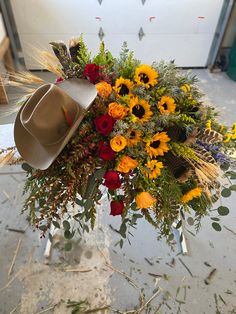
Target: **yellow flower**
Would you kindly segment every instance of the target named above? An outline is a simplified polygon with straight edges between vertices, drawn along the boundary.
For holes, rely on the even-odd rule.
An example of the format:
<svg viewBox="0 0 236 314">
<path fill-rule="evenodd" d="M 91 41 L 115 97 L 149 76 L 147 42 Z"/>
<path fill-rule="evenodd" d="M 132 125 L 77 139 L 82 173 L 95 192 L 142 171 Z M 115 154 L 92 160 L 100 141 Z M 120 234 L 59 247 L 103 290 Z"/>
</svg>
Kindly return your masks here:
<svg viewBox="0 0 236 314">
<path fill-rule="evenodd" d="M 145 86 L 147 88 L 151 87 L 149 86 L 155 86 L 153 85 L 157 84 L 158 73 L 153 69 L 149 66 L 145 64 L 143 64 L 136 68 L 135 73 L 134 79 L 137 84 Z"/>
<path fill-rule="evenodd" d="M 146 100 L 142 99 L 139 100 L 138 97 L 135 97 L 130 100 L 130 109 L 131 117 L 133 122 L 138 122 L 143 123 L 149 121 L 149 120 L 153 114 L 154 113 L 150 110 L 150 106 L 149 104 Z"/>
<path fill-rule="evenodd" d="M 169 149 L 167 144 L 166 143 L 171 140 L 170 139 L 166 133 L 167 132 L 159 132 L 161 133 L 156 133 L 152 138 L 146 141 L 146 150 L 149 154 L 152 159 L 153 155 L 154 157 L 159 156 L 163 156 Z"/>
<path fill-rule="evenodd" d="M 124 149 L 127 145 L 127 140 L 122 135 L 118 135 L 116 136 L 110 140 L 110 145 L 113 151 L 118 152 Z"/>
<path fill-rule="evenodd" d="M 159 169 L 163 168 L 163 163 L 156 160 L 150 160 L 152 161 L 148 161 L 145 165 L 146 169 L 147 167 L 149 171 L 144 170 L 144 175 L 150 179 L 154 179 L 161 175 L 161 170 Z"/>
<path fill-rule="evenodd" d="M 149 208 L 155 204 L 156 200 L 150 193 L 146 192 L 140 192 L 136 197 L 135 199 L 137 207 L 141 209 L 145 209 Z"/>
<path fill-rule="evenodd" d="M 115 86 L 113 88 L 119 98 L 120 97 L 129 95 L 129 96 L 131 95 L 131 91 L 133 87 L 133 82 L 128 79 L 124 79 L 123 77 L 119 77 L 121 78 L 116 79 Z"/>
<path fill-rule="evenodd" d="M 130 157 L 125 155 L 126 156 L 122 156 L 122 158 L 121 158 L 119 163 L 116 169 L 116 170 L 120 172 L 127 173 L 132 170 L 133 170 L 138 166 L 138 162 L 134 159 Z"/>
<path fill-rule="evenodd" d="M 128 108 L 127 108 L 120 104 L 115 102 L 113 102 L 109 104 L 108 109 L 108 114 L 114 118 L 115 119 L 122 119 L 126 116 L 128 112 Z"/>
<path fill-rule="evenodd" d="M 186 84 L 183 85 L 179 88 L 184 92 L 186 93 L 190 91 L 191 87 L 190 89 L 190 85 Z"/>
<path fill-rule="evenodd" d="M 137 130 L 129 129 L 127 132 L 126 138 L 127 140 L 127 146 L 129 147 L 137 145 L 138 141 L 139 143 L 141 139 L 141 131 Z"/>
<path fill-rule="evenodd" d="M 231 136 L 233 136 L 229 133 L 225 133 L 227 134 L 224 134 L 225 139 L 224 142 L 226 143 L 230 141 L 231 140 Z"/>
<path fill-rule="evenodd" d="M 200 197 L 202 193 L 202 189 L 197 187 L 198 188 L 195 188 L 189 191 L 183 195 L 181 201 L 182 199 L 182 203 L 187 203 L 193 199 L 194 198 Z"/>
<path fill-rule="evenodd" d="M 161 113 L 161 114 L 165 114 L 174 113 L 176 108 L 175 100 L 171 97 L 167 96 L 162 96 L 160 101 L 158 103 L 158 108 Z"/>
<path fill-rule="evenodd" d="M 207 120 L 206 124 L 206 128 L 211 129 L 212 122 L 210 118 L 209 120 Z"/>
<path fill-rule="evenodd" d="M 98 95 L 103 98 L 108 98 L 110 95 L 112 91 L 112 88 L 110 84 L 104 81 L 102 81 L 96 84 L 96 88 L 98 92 Z"/>
</svg>

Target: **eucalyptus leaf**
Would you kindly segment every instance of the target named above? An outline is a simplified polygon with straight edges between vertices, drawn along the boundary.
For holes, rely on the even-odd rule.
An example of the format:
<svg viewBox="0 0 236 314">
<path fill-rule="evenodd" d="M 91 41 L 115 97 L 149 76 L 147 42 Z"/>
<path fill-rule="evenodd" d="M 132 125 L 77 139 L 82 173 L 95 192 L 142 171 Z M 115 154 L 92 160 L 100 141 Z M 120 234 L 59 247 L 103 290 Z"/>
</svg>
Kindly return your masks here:
<svg viewBox="0 0 236 314">
<path fill-rule="evenodd" d="M 223 230 L 222 229 L 219 223 L 215 222 L 214 223 L 213 221 L 212 226 L 215 230 L 219 232 L 219 231 Z"/>
<path fill-rule="evenodd" d="M 229 197 L 231 194 L 231 190 L 227 188 L 225 188 L 221 191 L 221 195 L 224 197 Z"/>
<path fill-rule="evenodd" d="M 69 230 L 70 228 L 70 223 L 66 220 L 64 220 L 63 223 L 63 227 L 65 230 Z"/>
<path fill-rule="evenodd" d="M 187 218 L 187 222 L 191 227 L 194 223 L 194 219 L 192 217 L 189 217 Z"/>
<path fill-rule="evenodd" d="M 93 206 L 94 202 L 92 199 L 87 199 L 85 203 L 84 202 L 84 207 L 87 211 L 88 210 Z"/>
<path fill-rule="evenodd" d="M 68 231 L 70 230 L 65 230 L 64 235 L 65 238 L 69 240 L 72 239 L 75 233 L 74 231 L 72 232 Z"/>
<path fill-rule="evenodd" d="M 76 197 L 75 203 L 80 206 L 83 206 L 84 205 L 84 201 L 77 198 Z"/>
<path fill-rule="evenodd" d="M 220 219 L 216 217 L 211 217 L 211 220 L 216 221 L 220 221 Z"/>
<path fill-rule="evenodd" d="M 230 185 L 230 190 L 232 191 L 236 191 L 236 185 L 232 185 L 231 187 Z"/>
<path fill-rule="evenodd" d="M 27 163 L 23 163 L 21 166 L 23 170 L 27 172 L 31 172 L 32 171 L 32 167 L 28 164 Z"/>
<path fill-rule="evenodd" d="M 181 227 L 182 226 L 182 222 L 183 221 L 179 220 L 175 228 L 177 229 Z"/>
<path fill-rule="evenodd" d="M 224 216 L 228 215 L 229 213 L 229 208 L 228 208 L 224 206 L 220 206 L 220 208 L 219 206 L 217 210 L 219 214 L 219 215 Z"/>
<path fill-rule="evenodd" d="M 126 238 L 126 235 L 127 227 L 125 223 L 122 223 L 120 227 L 120 230 L 119 231 L 122 237 L 125 238 Z"/>
<path fill-rule="evenodd" d="M 56 228 L 60 229 L 60 225 L 57 221 L 53 220 L 52 223 Z"/>
</svg>

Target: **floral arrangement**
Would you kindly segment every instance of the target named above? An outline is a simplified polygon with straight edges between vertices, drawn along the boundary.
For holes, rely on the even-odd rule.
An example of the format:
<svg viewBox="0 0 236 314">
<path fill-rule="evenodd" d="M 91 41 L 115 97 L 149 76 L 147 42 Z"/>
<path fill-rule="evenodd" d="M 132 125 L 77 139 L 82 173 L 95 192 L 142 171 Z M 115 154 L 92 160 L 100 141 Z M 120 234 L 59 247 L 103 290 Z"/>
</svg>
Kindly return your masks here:
<svg viewBox="0 0 236 314">
<path fill-rule="evenodd" d="M 202 216 L 211 215 L 212 206 L 221 196 L 228 197 L 235 188 L 231 180 L 236 179 L 236 173 L 232 170 L 235 164 L 234 154 L 236 143 L 236 124 L 229 128 L 218 123 L 215 109 L 203 104 L 201 100 L 202 95 L 196 86 L 197 78 L 179 71 L 173 63 L 160 62 L 149 65 L 140 63 L 127 48 L 125 43 L 118 58 L 114 58 L 110 52 L 106 51 L 102 42 L 98 54 L 92 58 L 82 38 L 71 40 L 68 50 L 64 43 L 51 43 L 53 50 L 59 61 L 53 69 L 50 63 L 49 69 L 61 74 L 55 83 L 72 77 L 85 78 L 97 86 L 98 95 L 73 137 L 53 163 L 47 170 L 32 169 L 28 164 L 22 164 L 28 175 L 25 187 L 27 197 L 23 209 L 28 212 L 34 226 L 45 233 L 52 223 L 59 228 L 62 220 L 66 238 L 71 239 L 75 232 L 67 221 L 71 214 L 68 211 L 68 205 L 80 204 L 79 211 L 72 216 L 78 223 L 78 232 L 87 231 L 94 226 L 97 213 L 97 207 L 103 194 L 107 194 L 110 204 L 110 215 L 122 217 L 119 232 L 122 238 L 126 238 L 131 232 L 131 228 L 137 226 L 137 219 L 145 219 L 157 229 L 159 237 L 165 237 L 169 242 L 173 239 L 172 224 L 178 220 L 177 228 L 181 225 L 181 221 L 185 219 L 198 230 Z M 216 230 L 220 231 L 219 216 L 212 216 L 212 225 Z M 228 207 L 221 206 L 216 210 L 219 215 L 228 215 Z M 219 181 L 223 176 L 227 182 L 222 186 Z M 52 60 L 52 56 L 44 54 L 45 60 Z M 70 117 L 64 115 L 69 124 Z"/>
</svg>

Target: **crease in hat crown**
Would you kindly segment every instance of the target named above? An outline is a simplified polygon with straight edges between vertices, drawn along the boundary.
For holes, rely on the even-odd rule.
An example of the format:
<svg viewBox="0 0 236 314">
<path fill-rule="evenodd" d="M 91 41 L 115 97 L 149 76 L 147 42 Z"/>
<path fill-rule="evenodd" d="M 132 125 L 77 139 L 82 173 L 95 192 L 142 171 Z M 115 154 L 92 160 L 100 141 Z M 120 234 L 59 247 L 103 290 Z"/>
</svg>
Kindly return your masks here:
<svg viewBox="0 0 236 314">
<path fill-rule="evenodd" d="M 80 108 L 78 103 L 67 94 L 60 88 L 53 84 L 45 84 L 38 88 L 28 101 L 26 106 L 23 109 L 20 116 L 21 122 L 25 129 L 39 142 L 44 145 L 53 145 L 63 140 L 69 130 L 69 126 L 67 125 L 63 111 L 61 106 L 66 106 L 67 111 L 72 118 L 74 123 L 80 112 Z"/>
</svg>

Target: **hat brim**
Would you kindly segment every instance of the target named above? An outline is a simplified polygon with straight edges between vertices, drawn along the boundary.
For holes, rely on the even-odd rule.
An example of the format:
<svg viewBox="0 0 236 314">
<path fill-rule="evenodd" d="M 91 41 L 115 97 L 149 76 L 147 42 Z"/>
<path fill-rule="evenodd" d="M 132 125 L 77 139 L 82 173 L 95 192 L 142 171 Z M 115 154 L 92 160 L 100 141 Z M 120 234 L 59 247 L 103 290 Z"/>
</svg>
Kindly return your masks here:
<svg viewBox="0 0 236 314">
<path fill-rule="evenodd" d="M 43 170 L 47 169 L 53 162 L 63 149 L 69 141 L 83 119 L 84 115 L 79 115 L 79 116 L 65 137 L 59 142 L 53 145 L 43 145 L 34 138 L 25 128 L 22 124 L 20 118 L 20 113 L 25 105 L 23 105 L 18 114 L 15 121 L 14 130 L 14 135 L 15 143 L 19 152 L 22 157 L 27 163 L 34 168 L 38 169 Z"/>
</svg>

